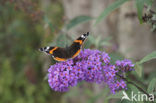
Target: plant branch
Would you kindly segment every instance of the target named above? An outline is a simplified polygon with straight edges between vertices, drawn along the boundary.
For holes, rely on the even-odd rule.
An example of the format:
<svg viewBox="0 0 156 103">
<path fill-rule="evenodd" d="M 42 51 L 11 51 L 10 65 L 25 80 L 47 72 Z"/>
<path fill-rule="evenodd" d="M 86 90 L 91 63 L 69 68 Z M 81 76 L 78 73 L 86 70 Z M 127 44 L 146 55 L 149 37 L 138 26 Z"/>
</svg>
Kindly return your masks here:
<svg viewBox="0 0 156 103">
<path fill-rule="evenodd" d="M 128 83 L 134 85 L 137 89 L 138 87 L 138 91 L 139 90 L 145 94 L 149 97 L 151 96 L 143 89 L 133 82 L 129 81 L 125 78 L 124 77 L 119 75 L 120 74 L 115 74 L 118 76 L 122 79 L 126 81 Z M 154 97 L 155 98 L 156 98 L 155 94 Z"/>
</svg>

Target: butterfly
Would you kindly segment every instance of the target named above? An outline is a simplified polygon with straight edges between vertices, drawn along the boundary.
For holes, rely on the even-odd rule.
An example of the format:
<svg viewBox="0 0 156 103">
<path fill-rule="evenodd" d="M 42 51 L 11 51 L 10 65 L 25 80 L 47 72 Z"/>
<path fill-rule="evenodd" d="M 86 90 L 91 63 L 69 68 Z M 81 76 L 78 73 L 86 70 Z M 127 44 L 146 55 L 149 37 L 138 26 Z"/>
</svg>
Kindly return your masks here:
<svg viewBox="0 0 156 103">
<path fill-rule="evenodd" d="M 42 52 L 46 52 L 45 53 L 50 55 L 52 56 L 54 60 L 59 61 L 65 61 L 71 58 L 75 58 L 80 53 L 82 46 L 82 45 L 86 39 L 89 35 L 89 32 L 86 32 L 88 33 L 82 35 L 75 40 L 71 45 L 65 48 L 54 46 L 49 46 L 38 49 Z"/>
</svg>

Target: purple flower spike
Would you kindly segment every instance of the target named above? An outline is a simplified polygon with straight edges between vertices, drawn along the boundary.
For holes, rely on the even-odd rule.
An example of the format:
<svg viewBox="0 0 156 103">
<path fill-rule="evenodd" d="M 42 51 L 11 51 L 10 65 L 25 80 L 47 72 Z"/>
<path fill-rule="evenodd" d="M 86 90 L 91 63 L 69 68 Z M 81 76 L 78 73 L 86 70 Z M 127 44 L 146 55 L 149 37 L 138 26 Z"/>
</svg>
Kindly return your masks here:
<svg viewBox="0 0 156 103">
<path fill-rule="evenodd" d="M 122 89 L 126 89 L 126 83 L 122 79 L 118 78 L 116 74 L 120 72 L 118 71 L 125 72 L 130 71 L 133 69 L 134 65 L 131 61 L 126 59 L 122 61 L 116 61 L 116 63 L 115 65 L 111 65 L 110 62 L 110 58 L 107 53 L 96 50 L 85 49 L 85 50 L 80 52 L 80 53 L 76 58 L 72 59 L 70 59 L 64 62 L 60 62 L 55 64 L 51 66 L 50 67 L 48 71 L 49 72 L 48 79 L 49 84 L 52 89 L 56 91 L 63 92 L 68 91 L 70 87 L 76 86 L 78 82 L 84 81 L 92 83 L 98 83 L 98 84 L 102 83 L 106 84 L 110 88 L 111 92 L 115 94 L 115 92 Z"/>
<path fill-rule="evenodd" d="M 116 63 L 116 65 L 120 71 L 125 72 L 134 70 L 133 67 L 134 69 L 134 64 L 132 63 L 133 62 L 127 59 L 125 59 L 121 61 L 117 60 Z"/>
</svg>

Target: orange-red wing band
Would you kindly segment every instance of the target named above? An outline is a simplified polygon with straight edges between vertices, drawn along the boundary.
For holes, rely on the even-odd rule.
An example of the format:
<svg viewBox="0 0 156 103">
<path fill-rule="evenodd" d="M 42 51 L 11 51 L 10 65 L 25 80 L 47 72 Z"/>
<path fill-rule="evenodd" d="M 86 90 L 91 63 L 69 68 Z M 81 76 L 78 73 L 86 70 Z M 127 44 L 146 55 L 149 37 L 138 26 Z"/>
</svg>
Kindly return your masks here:
<svg viewBox="0 0 156 103">
<path fill-rule="evenodd" d="M 79 43 L 80 45 L 84 42 L 81 40 L 76 40 L 73 42 Z"/>
<path fill-rule="evenodd" d="M 75 57 L 80 53 L 81 49 L 80 49 L 71 57 L 74 58 Z"/>
<path fill-rule="evenodd" d="M 66 61 L 68 59 L 63 58 L 55 57 L 53 58 L 57 61 Z"/>
<path fill-rule="evenodd" d="M 53 51 L 57 49 L 59 47 L 56 47 L 49 51 L 50 54 L 53 54 Z"/>
</svg>

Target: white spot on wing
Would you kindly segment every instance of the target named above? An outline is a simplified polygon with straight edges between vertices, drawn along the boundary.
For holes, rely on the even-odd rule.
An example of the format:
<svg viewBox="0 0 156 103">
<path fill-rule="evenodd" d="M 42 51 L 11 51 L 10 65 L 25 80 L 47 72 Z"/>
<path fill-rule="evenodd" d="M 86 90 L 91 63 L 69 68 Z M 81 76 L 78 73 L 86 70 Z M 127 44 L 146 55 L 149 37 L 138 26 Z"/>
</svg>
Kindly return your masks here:
<svg viewBox="0 0 156 103">
<path fill-rule="evenodd" d="M 46 47 L 45 51 L 48 51 L 50 47 L 48 47 L 50 46 Z"/>
<path fill-rule="evenodd" d="M 83 38 L 85 38 L 85 36 L 83 35 L 80 36 Z"/>
<path fill-rule="evenodd" d="M 48 50 L 50 47 L 45 48 Z"/>
</svg>

